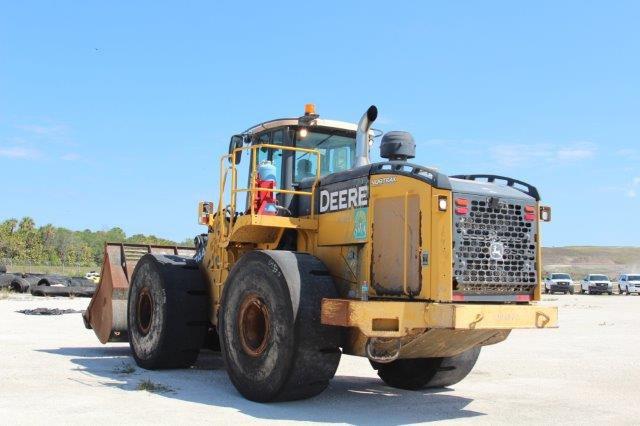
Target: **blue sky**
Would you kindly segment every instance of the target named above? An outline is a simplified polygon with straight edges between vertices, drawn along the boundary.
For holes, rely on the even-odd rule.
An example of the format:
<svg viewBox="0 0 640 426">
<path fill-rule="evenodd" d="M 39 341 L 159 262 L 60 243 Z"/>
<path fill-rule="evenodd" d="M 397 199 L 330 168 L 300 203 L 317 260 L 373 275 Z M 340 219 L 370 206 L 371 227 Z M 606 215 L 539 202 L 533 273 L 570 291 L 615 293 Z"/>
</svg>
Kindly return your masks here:
<svg viewBox="0 0 640 426">
<path fill-rule="evenodd" d="M 195 213 L 198 200 L 216 197 L 219 157 L 226 149 L 229 136 L 261 120 L 301 114 L 304 103 L 315 102 L 321 116 L 355 122 L 369 104 L 375 103 L 380 109 L 379 129 L 411 131 L 418 143 L 417 163 L 433 166 L 448 174 L 486 172 L 516 177 L 538 186 L 545 202 L 554 208 L 553 222 L 543 228 L 544 245 L 640 245 L 637 217 L 640 200 L 640 2 L 336 2 L 247 3 L 181 2 L 57 2 L 4 2 L 0 22 L 0 218 L 32 216 L 39 225 L 50 223 L 75 229 L 121 227 L 128 233 L 150 233 L 180 240 L 200 232 Z"/>
</svg>

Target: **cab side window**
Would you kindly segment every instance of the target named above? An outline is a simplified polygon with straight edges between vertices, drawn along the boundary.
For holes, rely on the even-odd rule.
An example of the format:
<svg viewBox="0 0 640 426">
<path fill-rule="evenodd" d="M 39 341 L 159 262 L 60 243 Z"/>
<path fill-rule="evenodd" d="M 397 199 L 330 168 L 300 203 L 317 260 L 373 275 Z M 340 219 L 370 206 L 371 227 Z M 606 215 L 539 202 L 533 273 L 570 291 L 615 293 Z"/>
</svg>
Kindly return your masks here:
<svg viewBox="0 0 640 426">
<path fill-rule="evenodd" d="M 258 165 L 264 161 L 270 161 L 276 167 L 278 179 L 280 177 L 282 166 L 282 150 L 266 148 L 262 148 L 258 150 L 257 164 Z M 278 130 L 273 132 L 266 132 L 259 134 L 255 140 L 254 144 L 259 144 L 284 145 L 284 134 L 283 130 Z M 282 183 L 278 180 L 278 187 Z"/>
</svg>

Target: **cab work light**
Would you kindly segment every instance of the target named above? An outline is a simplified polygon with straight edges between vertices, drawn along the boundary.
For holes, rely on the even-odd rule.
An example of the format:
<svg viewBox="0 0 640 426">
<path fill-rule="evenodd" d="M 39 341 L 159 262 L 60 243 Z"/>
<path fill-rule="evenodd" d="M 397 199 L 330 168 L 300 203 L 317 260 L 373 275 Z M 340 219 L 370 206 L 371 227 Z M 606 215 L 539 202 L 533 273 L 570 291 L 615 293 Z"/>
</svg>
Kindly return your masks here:
<svg viewBox="0 0 640 426">
<path fill-rule="evenodd" d="M 546 222 L 550 222 L 551 220 L 551 208 L 547 206 L 541 206 L 540 209 L 539 216 L 540 220 Z"/>
<path fill-rule="evenodd" d="M 438 207 L 439 211 L 446 211 L 448 206 L 448 201 L 446 196 L 438 196 Z"/>
</svg>

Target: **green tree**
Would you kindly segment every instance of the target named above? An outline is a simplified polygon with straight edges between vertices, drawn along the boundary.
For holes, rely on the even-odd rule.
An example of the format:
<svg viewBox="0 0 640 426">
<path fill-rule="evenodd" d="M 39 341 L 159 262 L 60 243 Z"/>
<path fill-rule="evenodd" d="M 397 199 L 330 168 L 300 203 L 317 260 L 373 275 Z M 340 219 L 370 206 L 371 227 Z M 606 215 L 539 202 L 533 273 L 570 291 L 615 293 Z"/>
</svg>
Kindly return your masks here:
<svg viewBox="0 0 640 426">
<path fill-rule="evenodd" d="M 137 234 L 127 237 L 124 231 L 117 226 L 107 230 L 93 231 L 88 229 L 77 231 L 56 227 L 51 224 L 47 224 L 37 229 L 34 219 L 25 217 L 20 220 L 14 219 L 9 219 L 0 223 L 0 258 L 9 258 L 18 261 L 29 261 L 35 264 L 42 263 L 47 263 L 55 265 L 66 264 L 100 265 L 102 261 L 104 245 L 107 242 L 121 243 L 122 242 L 159 245 L 176 245 L 174 241 L 151 235 Z M 194 242 L 189 238 L 177 245 L 192 246 Z"/>
</svg>

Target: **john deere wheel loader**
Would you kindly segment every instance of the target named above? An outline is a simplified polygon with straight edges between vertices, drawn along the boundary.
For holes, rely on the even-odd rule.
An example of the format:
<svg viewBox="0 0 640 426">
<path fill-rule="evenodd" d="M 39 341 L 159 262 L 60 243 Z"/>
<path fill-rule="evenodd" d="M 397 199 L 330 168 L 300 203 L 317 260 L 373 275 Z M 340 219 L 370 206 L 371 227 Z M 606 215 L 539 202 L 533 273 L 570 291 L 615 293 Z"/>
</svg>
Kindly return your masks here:
<svg viewBox="0 0 640 426">
<path fill-rule="evenodd" d="M 384 383 L 404 389 L 451 386 L 464 378 L 472 370 L 482 347 L 505 340 L 512 329 L 557 327 L 557 309 L 535 304 L 540 298 L 540 222 L 550 220 L 550 208 L 541 206 L 537 188 L 513 178 L 485 175 L 447 176 L 437 170 L 406 162 L 415 155 L 415 144 L 409 132 L 387 132 L 380 140 L 380 154 L 385 161 L 370 164 L 369 150 L 377 134 L 370 128 L 377 116 L 376 106 L 371 106 L 357 124 L 321 119 L 312 104 L 305 107 L 305 116 L 263 122 L 231 138 L 229 152 L 221 158 L 220 192 L 216 208 L 212 202 L 199 203 L 199 222 L 208 228 L 193 248 L 107 244 L 100 285 L 85 314 L 85 324 L 94 330 L 102 343 L 128 340 L 136 362 L 145 369 L 186 368 L 195 362 L 201 347 L 219 348 L 231 380 L 240 393 L 254 402 L 308 398 L 322 392 L 334 375 L 342 353 L 367 357 Z"/>
</svg>

